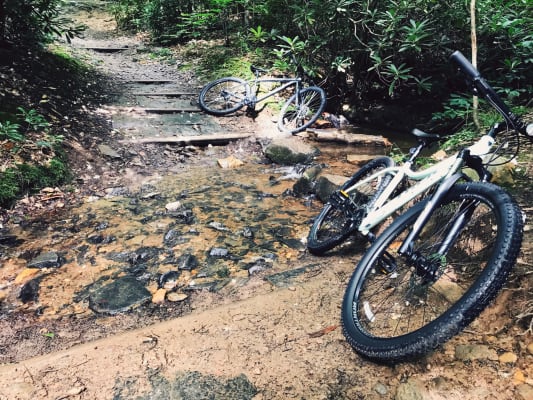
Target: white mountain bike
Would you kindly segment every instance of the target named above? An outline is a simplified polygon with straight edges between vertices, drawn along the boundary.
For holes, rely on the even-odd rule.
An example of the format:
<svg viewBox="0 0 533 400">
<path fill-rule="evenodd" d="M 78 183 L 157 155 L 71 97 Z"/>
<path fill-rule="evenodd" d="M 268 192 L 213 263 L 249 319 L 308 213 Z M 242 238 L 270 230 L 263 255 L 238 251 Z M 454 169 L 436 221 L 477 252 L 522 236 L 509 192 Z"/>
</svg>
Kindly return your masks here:
<svg viewBox="0 0 533 400">
<path fill-rule="evenodd" d="M 422 355 L 442 344 L 469 324 L 497 294 L 514 264 L 521 247 L 523 226 L 522 212 L 513 198 L 503 189 L 489 182 L 492 177 L 486 166 L 499 158 L 500 152 L 508 150 L 511 142 L 498 143 L 498 136 L 511 132 L 515 146 L 514 156 L 518 150 L 518 132 L 532 140 L 533 124 L 526 126 L 520 118 L 513 114 L 479 73 L 461 53 L 457 51 L 450 57 L 467 76 L 474 93 L 483 97 L 503 115 L 504 121 L 495 125 L 474 144 L 424 170 L 415 171 L 411 168 L 421 150 L 439 139 L 439 135 L 413 131 L 419 142 L 407 162 L 397 167 L 389 157 L 381 157 L 364 166 L 332 196 L 312 225 L 308 240 L 309 250 L 318 255 L 339 244 L 354 232 L 372 243 L 355 269 L 347 287 L 342 306 L 343 331 L 347 340 L 357 352 L 376 361 L 397 362 Z M 376 238 L 371 231 L 392 214 L 419 198 L 417 202 L 393 222 Z M 462 171 L 465 166 L 477 173 L 479 181 L 474 182 Z M 406 189 L 406 179 L 417 182 Z"/>
</svg>

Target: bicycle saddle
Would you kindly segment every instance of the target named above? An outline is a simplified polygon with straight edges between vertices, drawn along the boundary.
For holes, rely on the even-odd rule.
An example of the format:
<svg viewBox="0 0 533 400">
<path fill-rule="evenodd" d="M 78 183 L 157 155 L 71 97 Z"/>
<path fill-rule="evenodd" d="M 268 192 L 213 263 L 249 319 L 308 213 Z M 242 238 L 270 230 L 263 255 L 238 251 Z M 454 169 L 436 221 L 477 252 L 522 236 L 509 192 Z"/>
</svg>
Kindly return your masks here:
<svg viewBox="0 0 533 400">
<path fill-rule="evenodd" d="M 252 72 L 253 73 L 255 74 L 257 72 L 264 73 L 268 72 L 267 70 L 251 65 L 250 68 Z"/>
<path fill-rule="evenodd" d="M 430 143 L 438 140 L 441 139 L 440 135 L 427 133 L 416 128 L 414 128 L 411 132 L 413 135 L 419 139 L 422 139 L 427 141 Z"/>
</svg>

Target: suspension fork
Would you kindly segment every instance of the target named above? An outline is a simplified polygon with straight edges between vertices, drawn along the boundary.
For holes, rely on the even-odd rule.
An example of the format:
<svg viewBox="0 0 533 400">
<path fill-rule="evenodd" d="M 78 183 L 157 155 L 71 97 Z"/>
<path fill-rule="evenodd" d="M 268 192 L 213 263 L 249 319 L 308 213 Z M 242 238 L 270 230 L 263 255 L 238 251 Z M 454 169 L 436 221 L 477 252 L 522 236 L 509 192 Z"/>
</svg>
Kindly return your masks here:
<svg viewBox="0 0 533 400">
<path fill-rule="evenodd" d="M 436 208 L 441 202 L 452 186 L 460 179 L 464 177 L 463 173 L 459 172 L 452 175 L 445 179 L 439 186 L 422 211 L 413 225 L 413 227 L 408 235 L 399 248 L 398 253 L 408 257 L 413 255 L 413 251 L 414 243 Z M 460 230 L 460 226 L 457 226 L 455 230 Z M 450 238 L 450 244 L 452 239 Z"/>
</svg>

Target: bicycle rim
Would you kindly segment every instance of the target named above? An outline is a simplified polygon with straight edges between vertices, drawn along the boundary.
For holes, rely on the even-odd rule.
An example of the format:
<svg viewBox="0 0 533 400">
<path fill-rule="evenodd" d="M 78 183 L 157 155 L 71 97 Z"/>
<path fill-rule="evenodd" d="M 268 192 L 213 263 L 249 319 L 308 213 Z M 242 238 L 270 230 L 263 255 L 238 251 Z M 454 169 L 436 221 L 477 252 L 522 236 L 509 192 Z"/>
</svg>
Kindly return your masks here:
<svg viewBox="0 0 533 400">
<path fill-rule="evenodd" d="M 319 117 L 325 106 L 325 95 L 322 89 L 315 87 L 310 87 L 303 90 L 298 94 L 292 96 L 283 107 L 280 113 L 280 118 L 278 122 L 279 131 L 295 133 L 302 131 L 314 123 Z"/>
<path fill-rule="evenodd" d="M 238 110 L 244 106 L 244 101 L 246 98 L 249 90 L 246 82 L 238 78 L 223 78 L 206 85 L 200 94 L 199 103 L 202 109 L 210 114 L 221 115 L 229 114 Z"/>
<path fill-rule="evenodd" d="M 347 209 L 341 209 L 332 205 L 331 203 L 326 204 L 321 212 L 316 218 L 314 223 L 310 230 L 308 237 L 308 249 L 314 254 L 321 254 L 330 249 L 336 246 L 346 239 L 349 235 L 357 229 L 362 219 L 366 214 L 368 209 L 376 198 L 381 194 L 392 178 L 392 175 L 380 175 L 366 183 L 359 186 L 357 190 L 353 190 L 349 192 L 349 201 L 352 205 Z M 361 181 L 382 170 L 394 165 L 393 160 L 387 157 L 382 157 L 373 160 L 366 164 L 349 179 L 341 188 L 347 190 L 352 186 Z"/>
</svg>

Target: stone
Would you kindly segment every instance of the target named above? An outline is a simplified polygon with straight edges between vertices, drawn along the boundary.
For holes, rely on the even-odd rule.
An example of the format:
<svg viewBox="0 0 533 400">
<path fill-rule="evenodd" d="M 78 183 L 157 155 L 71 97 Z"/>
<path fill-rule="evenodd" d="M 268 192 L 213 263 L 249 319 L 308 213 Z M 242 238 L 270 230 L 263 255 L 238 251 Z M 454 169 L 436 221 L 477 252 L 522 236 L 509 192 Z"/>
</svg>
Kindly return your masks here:
<svg viewBox="0 0 533 400">
<path fill-rule="evenodd" d="M 265 149 L 265 154 L 269 159 L 275 163 L 283 165 L 291 165 L 310 162 L 318 152 L 316 149 L 296 138 L 279 138 L 272 141 Z"/>
<path fill-rule="evenodd" d="M 151 300 L 152 296 L 142 283 L 138 281 L 132 276 L 125 276 L 94 290 L 89 297 L 89 308 L 93 311 L 99 313 L 116 314 L 130 310 Z"/>
<path fill-rule="evenodd" d="M 318 198 L 325 204 L 328 200 L 330 195 L 342 185 L 347 179 L 346 177 L 335 175 L 328 174 L 320 175 L 316 181 L 315 192 Z"/>
<path fill-rule="evenodd" d="M 180 201 L 174 201 L 176 202 L 171 202 L 166 204 L 165 207 L 166 210 L 172 212 L 172 211 L 176 211 L 180 209 L 182 205 Z"/>
<path fill-rule="evenodd" d="M 121 158 L 120 154 L 109 146 L 104 144 L 100 144 L 102 145 L 98 145 L 98 149 L 102 155 L 112 158 L 116 159 Z"/>
<path fill-rule="evenodd" d="M 466 361 L 482 359 L 494 360 L 498 360 L 498 356 L 495 350 L 491 349 L 485 345 L 458 345 L 455 349 L 455 358 L 462 361 Z"/>
<path fill-rule="evenodd" d="M 185 300 L 189 297 L 187 294 L 181 293 L 172 292 L 167 294 L 167 300 L 171 302 L 180 302 Z"/>
<path fill-rule="evenodd" d="M 217 161 L 219 166 L 224 169 L 240 167 L 241 166 L 245 163 L 241 160 L 232 155 L 229 156 L 223 159 L 218 159 Z"/>
<path fill-rule="evenodd" d="M 518 358 L 517 355 L 511 352 L 506 352 L 502 354 L 501 354 L 498 359 L 500 363 L 514 363 L 516 362 Z"/>
<path fill-rule="evenodd" d="M 40 268 L 40 269 L 44 268 L 59 267 L 60 265 L 60 260 L 59 255 L 55 252 L 45 252 L 47 253 L 42 253 L 38 256 L 30 261 L 28 264 L 28 268 Z"/>
<path fill-rule="evenodd" d="M 394 399 L 397 400 L 423 400 L 427 398 L 426 394 L 427 394 L 423 387 L 422 383 L 417 380 L 418 379 L 410 378 L 405 383 L 401 383 L 398 387 Z"/>
<path fill-rule="evenodd" d="M 165 301 L 166 293 L 166 289 L 162 288 L 160 288 L 153 294 L 152 299 L 152 303 L 157 304 L 161 304 Z"/>
<path fill-rule="evenodd" d="M 189 271 L 198 267 L 198 261 L 196 257 L 192 254 L 191 254 L 185 253 L 187 254 L 180 255 L 177 260 L 177 266 L 179 270 L 184 270 Z"/>
<path fill-rule="evenodd" d="M 527 350 L 529 354 L 533 355 L 533 341 L 531 344 L 530 342 L 527 346 Z"/>
<path fill-rule="evenodd" d="M 40 272 L 40 269 L 36 268 L 26 268 L 17 275 L 14 282 L 16 284 L 21 284 L 25 283 L 29 280 L 31 279 Z"/>
</svg>

